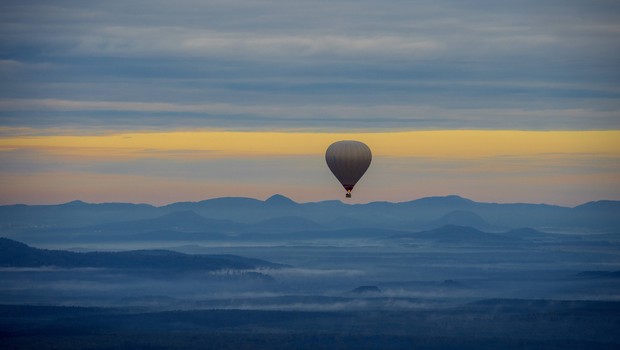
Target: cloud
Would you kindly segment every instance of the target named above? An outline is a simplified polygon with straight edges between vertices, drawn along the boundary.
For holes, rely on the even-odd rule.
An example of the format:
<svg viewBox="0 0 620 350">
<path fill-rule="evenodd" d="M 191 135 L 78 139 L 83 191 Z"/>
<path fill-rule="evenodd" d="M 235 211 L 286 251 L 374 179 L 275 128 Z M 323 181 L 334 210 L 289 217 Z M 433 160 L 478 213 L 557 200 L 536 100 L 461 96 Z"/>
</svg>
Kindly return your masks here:
<svg viewBox="0 0 620 350">
<path fill-rule="evenodd" d="M 186 1 L 175 3 L 137 1 L 124 2 L 108 1 L 103 4 L 69 2 L 4 2 L 0 19 L 4 27 L 0 34 L 5 54 L 0 67 L 5 83 L 0 89 L 0 125 L 25 126 L 58 126 L 67 128 L 208 127 L 252 129 L 269 128 L 326 128 L 383 129 L 412 128 L 605 129 L 618 128 L 619 94 L 617 61 L 620 51 L 617 41 L 619 5 L 609 2 L 555 1 L 535 2 L 443 1 L 398 1 L 387 4 L 370 1 L 296 2 L 294 6 L 286 1 Z"/>
<path fill-rule="evenodd" d="M 16 112 L 31 115 L 44 114 L 48 117 L 26 118 L 0 117 L 7 125 L 26 127 L 40 126 L 57 124 L 75 127 L 76 113 L 84 130 L 94 126 L 104 127 L 109 124 L 109 129 L 133 129 L 149 125 L 158 130 L 178 126 L 180 121 L 187 127 L 241 128 L 251 126 L 273 129 L 278 127 L 288 129 L 296 127 L 327 130 L 332 127 L 339 129 L 352 125 L 348 130 L 392 130 L 402 128 L 424 129 L 431 128 L 458 129 L 466 127 L 472 129 L 493 129 L 566 130 L 620 128 L 619 110 L 571 108 L 562 107 L 529 109 L 508 107 L 500 108 L 441 107 L 421 104 L 308 104 L 295 105 L 285 104 L 186 103 L 66 100 L 60 99 L 0 99 L 0 111 L 5 113 Z M 119 124 L 113 125 L 110 120 L 118 120 Z"/>
<path fill-rule="evenodd" d="M 179 104 L 189 101 L 194 105 L 206 100 L 212 105 L 225 101 L 233 106 L 266 104 L 312 106 L 359 104 L 389 106 L 425 105 L 448 109 L 456 103 L 478 110 L 491 104 L 504 108 L 539 108 L 534 103 L 546 102 L 542 108 L 596 110 L 602 105 L 613 106 L 608 100 L 618 97 L 616 60 L 619 50 L 614 40 L 618 27 L 609 9 L 602 10 L 593 5 L 556 3 L 488 6 L 488 2 L 399 2 L 390 6 L 368 1 L 339 1 L 321 4 L 297 3 L 293 6 L 281 1 L 189 2 L 173 6 L 160 2 L 109 2 L 105 5 L 62 2 L 44 3 L 7 2 L 4 7 L 2 39 L 7 53 L 5 63 L 25 65 L 51 65 L 55 71 L 36 75 L 26 73 L 11 80 L 1 96 L 19 94 L 23 97 L 78 101 L 143 103 L 154 100 L 162 103 Z M 570 105 L 556 99 L 568 96 L 583 99 Z M 432 126 L 441 125 L 441 119 L 425 119 L 419 124 Z M 495 126 L 497 117 L 485 116 L 485 123 Z M 578 9 L 580 18 L 569 18 Z M 302 112 L 301 117 L 308 119 L 314 116 Z M 89 115 L 79 115 L 76 119 L 89 119 Z M 133 120 L 135 115 L 126 115 L 123 119 Z"/>
<path fill-rule="evenodd" d="M 52 68 L 53 66 L 49 64 L 45 63 L 29 63 L 11 59 L 0 59 L 0 74 L 5 74 L 12 71 L 31 70 L 42 70 Z"/>
<path fill-rule="evenodd" d="M 20 2 L 6 5 L 6 22 L 12 24 L 9 33 L 33 40 L 34 29 L 19 26 L 20 21 L 29 21 L 46 30 L 43 35 L 53 38 L 52 44 L 65 43 L 79 53 L 95 55 L 111 54 L 124 56 L 157 54 L 162 55 L 222 54 L 267 56 L 287 58 L 318 54 L 368 54 L 372 55 L 419 54 L 429 49 L 441 48 L 440 55 L 463 53 L 467 55 L 514 52 L 520 50 L 567 46 L 569 35 L 573 44 L 593 46 L 603 33 L 613 34 L 618 30 L 611 16 L 605 16 L 618 8 L 607 8 L 575 2 L 569 4 L 550 1 L 543 3 L 529 1 L 516 6 L 508 3 L 492 6 L 486 1 L 430 3 L 426 1 L 394 2 L 388 5 L 371 1 L 353 1 L 349 0 L 318 4 L 301 2 L 294 5 L 284 1 L 237 1 L 233 2 L 211 1 L 206 2 L 184 1 L 171 6 L 163 2 L 134 1 L 122 3 L 111 1 L 104 4 L 77 4 L 66 2 L 24 4 Z M 580 16 L 567 20 L 578 12 Z"/>
<path fill-rule="evenodd" d="M 0 267 L 0 272 L 9 272 L 13 273 L 26 272 L 98 272 L 105 270 L 102 268 L 94 268 L 90 267 L 82 268 L 65 268 L 54 266 L 44 266 L 40 267 Z"/>
<path fill-rule="evenodd" d="M 366 274 L 366 272 L 361 270 L 345 269 L 317 269 L 295 268 L 284 268 L 286 269 L 270 270 L 269 269 L 268 274 L 278 278 L 297 278 L 301 277 L 306 278 L 339 277 L 345 278 L 362 276 Z"/>
<path fill-rule="evenodd" d="M 304 58 L 337 57 L 350 57 L 354 55 L 363 55 L 369 57 L 387 57 L 391 56 L 424 57 L 440 49 L 442 45 L 428 38 L 420 37 L 389 35 L 362 36 L 348 35 L 305 34 L 291 35 L 270 33 L 265 35 L 254 32 L 225 32 L 174 27 L 103 27 L 98 32 L 80 36 L 74 50 L 74 54 L 85 55 L 130 57 L 137 56 L 152 55 L 178 57 L 252 57 L 259 60 L 263 59 L 288 60 Z"/>
</svg>

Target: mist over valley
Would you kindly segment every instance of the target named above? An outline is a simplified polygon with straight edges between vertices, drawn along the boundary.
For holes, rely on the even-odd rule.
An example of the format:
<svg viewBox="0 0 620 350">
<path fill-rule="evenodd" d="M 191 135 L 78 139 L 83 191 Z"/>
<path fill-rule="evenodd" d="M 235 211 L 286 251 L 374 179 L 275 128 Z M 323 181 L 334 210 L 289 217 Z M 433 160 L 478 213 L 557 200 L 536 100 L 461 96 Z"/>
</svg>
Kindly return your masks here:
<svg viewBox="0 0 620 350">
<path fill-rule="evenodd" d="M 113 333 L 142 346 L 167 344 L 166 337 L 148 337 L 138 341 L 132 334 L 143 332 L 153 335 L 160 329 L 188 332 L 177 342 L 188 348 L 199 348 L 202 340 L 230 345 L 256 341 L 255 331 L 278 346 L 309 347 L 313 339 L 341 339 L 344 348 L 367 343 L 402 349 L 406 344 L 441 348 L 458 344 L 465 348 L 495 347 L 516 348 L 580 347 L 615 348 L 620 342 L 612 329 L 620 324 L 617 309 L 620 304 L 620 240 L 617 211 L 620 202 L 600 201 L 571 208 L 536 204 L 507 204 L 479 203 L 456 196 L 426 198 L 402 203 L 382 202 L 352 205 L 336 201 L 298 204 L 278 194 L 264 201 L 247 198 L 223 198 L 197 202 L 176 203 L 160 207 L 122 203 L 92 204 L 81 202 L 44 206 L 13 205 L 0 207 L 1 226 L 0 253 L 2 343 L 8 347 L 37 347 L 55 332 L 41 323 L 51 317 L 67 338 L 57 338 L 61 345 L 86 331 L 97 343 Z M 226 334 L 240 335 L 234 342 Z M 191 333 L 197 343 L 187 343 Z"/>
</svg>

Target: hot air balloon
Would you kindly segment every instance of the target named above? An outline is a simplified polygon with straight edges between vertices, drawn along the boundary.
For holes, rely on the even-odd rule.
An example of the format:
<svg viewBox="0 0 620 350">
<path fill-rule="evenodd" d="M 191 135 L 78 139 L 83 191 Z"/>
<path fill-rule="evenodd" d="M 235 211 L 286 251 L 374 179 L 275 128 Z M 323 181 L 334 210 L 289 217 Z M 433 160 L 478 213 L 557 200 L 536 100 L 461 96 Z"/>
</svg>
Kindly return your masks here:
<svg viewBox="0 0 620 350">
<path fill-rule="evenodd" d="M 353 188 L 369 167 L 371 162 L 372 156 L 370 148 L 362 142 L 350 140 L 338 141 L 330 145 L 326 151 L 325 158 L 329 168 L 347 192 L 346 197 L 351 199 L 351 192 Z"/>
</svg>

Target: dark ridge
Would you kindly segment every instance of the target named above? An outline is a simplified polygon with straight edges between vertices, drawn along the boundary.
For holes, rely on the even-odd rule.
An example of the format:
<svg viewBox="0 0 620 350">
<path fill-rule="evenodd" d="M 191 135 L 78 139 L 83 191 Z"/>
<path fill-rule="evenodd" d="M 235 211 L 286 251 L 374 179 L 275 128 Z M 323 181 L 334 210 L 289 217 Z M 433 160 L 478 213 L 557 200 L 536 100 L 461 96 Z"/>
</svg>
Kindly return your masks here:
<svg viewBox="0 0 620 350">
<path fill-rule="evenodd" d="M 205 270 L 209 271 L 227 269 L 236 270 L 244 270 L 262 268 L 280 268 L 285 266 L 258 259 L 249 258 L 233 255 L 192 255 L 166 250 L 142 250 L 118 252 L 96 252 L 80 253 L 67 251 L 38 249 L 7 238 L 0 238 L 0 266 L 7 267 L 41 267 L 52 266 L 64 268 L 81 268 L 85 267 L 104 268 L 163 270 Z"/>
<path fill-rule="evenodd" d="M 370 286 L 360 286 L 348 292 L 350 294 L 364 295 L 371 294 L 380 294 L 383 292 L 376 286 L 372 285 Z"/>
<path fill-rule="evenodd" d="M 620 201 L 610 200 L 601 200 L 595 201 L 585 203 L 581 205 L 574 207 L 574 209 L 581 210 L 591 210 L 595 211 L 608 210 L 614 210 L 620 213 Z"/>
<path fill-rule="evenodd" d="M 506 235 L 513 236 L 515 237 L 530 238 L 535 238 L 548 237 L 549 235 L 550 234 L 544 232 L 533 229 L 528 227 L 523 227 L 525 228 L 519 228 L 508 231 L 502 234 Z"/>
<path fill-rule="evenodd" d="M 439 228 L 431 230 L 414 233 L 402 234 L 403 235 L 392 236 L 389 238 L 404 239 L 421 239 L 447 243 L 455 242 L 456 243 L 490 243 L 507 242 L 522 241 L 519 238 L 484 232 L 472 227 L 451 225 L 446 225 Z"/>
</svg>

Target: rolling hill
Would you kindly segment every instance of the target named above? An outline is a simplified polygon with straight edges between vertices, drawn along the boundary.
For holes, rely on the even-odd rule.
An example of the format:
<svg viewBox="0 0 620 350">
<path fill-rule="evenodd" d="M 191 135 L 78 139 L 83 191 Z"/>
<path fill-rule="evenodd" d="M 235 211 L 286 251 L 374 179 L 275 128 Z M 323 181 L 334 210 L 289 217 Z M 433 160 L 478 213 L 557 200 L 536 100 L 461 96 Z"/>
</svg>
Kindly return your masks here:
<svg viewBox="0 0 620 350">
<path fill-rule="evenodd" d="M 370 228 L 389 230 L 412 231 L 430 230 L 448 225 L 469 226 L 485 231 L 502 231 L 526 227 L 547 232 L 614 233 L 620 232 L 620 201 L 600 201 L 587 203 L 573 208 L 543 204 L 514 203 L 510 204 L 477 202 L 457 196 L 429 197 L 401 203 L 377 202 L 350 205 L 339 201 L 328 201 L 308 203 L 297 203 L 281 195 L 275 195 L 264 201 L 250 198 L 219 198 L 196 202 L 181 202 L 159 207 L 144 204 L 112 203 L 93 204 L 76 201 L 58 205 L 14 205 L 0 206 L 0 235 L 21 240 L 40 239 L 71 234 L 86 234 L 95 232 L 101 235 L 120 234 L 145 234 L 153 231 L 187 233 L 236 234 L 257 232 L 262 233 Z"/>
<path fill-rule="evenodd" d="M 34 248 L 20 242 L 5 238 L 0 238 L 0 267 L 43 267 L 82 268 L 86 267 L 97 268 L 166 270 L 199 270 L 212 271 L 225 269 L 230 270 L 248 270 L 260 268 L 280 268 L 285 266 L 263 260 L 249 258 L 233 255 L 193 255 L 164 250 L 141 250 L 117 252 L 98 252 L 80 253 L 58 250 L 48 250 Z"/>
</svg>

